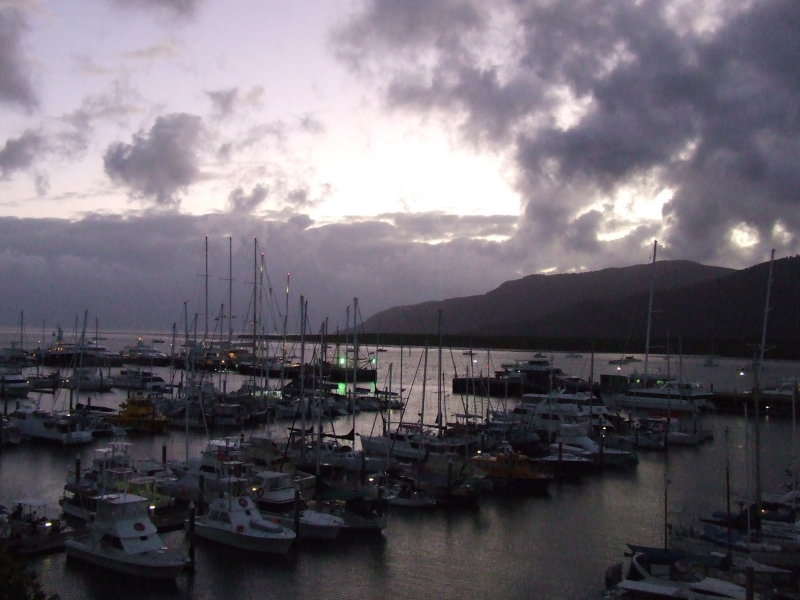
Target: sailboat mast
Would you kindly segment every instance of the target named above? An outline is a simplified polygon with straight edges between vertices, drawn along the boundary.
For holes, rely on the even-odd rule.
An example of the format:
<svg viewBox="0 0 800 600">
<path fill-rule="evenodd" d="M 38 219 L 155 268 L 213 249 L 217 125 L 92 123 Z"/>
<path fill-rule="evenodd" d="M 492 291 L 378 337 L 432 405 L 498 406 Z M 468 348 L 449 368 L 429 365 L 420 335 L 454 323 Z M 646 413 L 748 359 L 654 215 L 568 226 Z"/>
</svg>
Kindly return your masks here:
<svg viewBox="0 0 800 600">
<path fill-rule="evenodd" d="M 205 239 L 205 259 L 204 282 L 205 293 L 204 318 L 204 339 L 203 337 L 204 344 L 208 339 L 209 326 L 208 297 L 208 237 L 206 234 Z"/>
<path fill-rule="evenodd" d="M 753 392 L 754 414 L 755 476 L 756 513 L 760 516 L 762 501 L 761 495 L 760 442 L 759 404 L 761 400 L 761 394 L 759 378 L 759 373 L 762 367 L 765 352 L 767 325 L 768 321 L 775 250 L 772 248 L 769 268 L 761 340 L 758 349 L 757 363 L 753 371 L 754 385 Z M 761 531 L 761 519 L 759 518 L 756 524 L 758 535 Z"/>
<path fill-rule="evenodd" d="M 440 309 L 438 312 L 437 324 L 438 336 L 438 359 L 437 382 L 437 419 L 439 434 L 440 438 L 443 434 L 444 424 L 443 425 L 442 404 L 442 313 Z"/>
<path fill-rule="evenodd" d="M 645 347 L 644 372 L 645 379 L 644 386 L 648 388 L 648 377 L 649 373 L 648 368 L 650 344 L 650 339 L 652 318 L 655 272 L 655 267 L 657 247 L 657 240 L 654 240 L 653 253 L 652 261 L 651 265 L 648 308 Z"/>
<path fill-rule="evenodd" d="M 228 346 L 231 347 L 233 336 L 233 317 L 234 319 L 232 308 L 232 283 L 233 279 L 232 274 L 232 237 L 229 237 L 229 276 L 228 280 L 229 286 L 229 305 L 228 325 L 229 323 L 228 332 Z"/>
<path fill-rule="evenodd" d="M 306 308 L 304 296 L 300 295 L 300 400 L 301 422 L 303 441 L 301 445 L 301 464 L 305 464 L 306 458 L 305 439 L 306 425 L 307 427 L 306 417 L 308 406 L 308 400 L 305 393 L 305 325 L 306 319 L 305 312 Z"/>
<path fill-rule="evenodd" d="M 358 316 L 358 298 L 354 296 L 353 303 L 353 377 L 351 403 L 351 408 L 353 416 L 353 425 L 355 428 L 355 421 L 356 409 L 355 405 L 356 401 L 356 392 L 358 377 L 359 349 L 358 342 L 357 320 Z"/>
<path fill-rule="evenodd" d="M 252 347 L 254 370 L 254 380 L 258 368 L 257 349 L 257 325 L 258 321 L 257 314 L 257 304 L 258 262 L 258 251 L 257 238 L 254 237 L 254 252 L 253 285 L 253 342 Z"/>
</svg>

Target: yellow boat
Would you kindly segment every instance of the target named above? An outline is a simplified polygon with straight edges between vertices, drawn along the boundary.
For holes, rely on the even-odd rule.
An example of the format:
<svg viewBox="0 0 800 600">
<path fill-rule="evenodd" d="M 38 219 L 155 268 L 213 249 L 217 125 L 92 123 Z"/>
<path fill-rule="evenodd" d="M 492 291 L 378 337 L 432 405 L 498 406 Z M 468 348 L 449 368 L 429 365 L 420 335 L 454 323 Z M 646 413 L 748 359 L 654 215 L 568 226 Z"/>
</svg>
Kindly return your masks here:
<svg viewBox="0 0 800 600">
<path fill-rule="evenodd" d="M 108 421 L 115 425 L 124 429 L 149 433 L 159 433 L 165 431 L 170 423 L 169 419 L 157 410 L 153 401 L 149 395 L 132 394 L 121 404 L 119 413 L 107 417 Z"/>
</svg>

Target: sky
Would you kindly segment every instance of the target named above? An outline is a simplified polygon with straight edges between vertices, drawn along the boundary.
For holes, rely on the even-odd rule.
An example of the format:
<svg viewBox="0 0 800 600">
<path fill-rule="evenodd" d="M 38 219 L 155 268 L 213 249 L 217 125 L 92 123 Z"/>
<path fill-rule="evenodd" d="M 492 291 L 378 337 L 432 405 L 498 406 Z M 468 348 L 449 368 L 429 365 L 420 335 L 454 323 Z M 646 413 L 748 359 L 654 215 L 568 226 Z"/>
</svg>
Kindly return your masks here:
<svg viewBox="0 0 800 600">
<path fill-rule="evenodd" d="M 51 330 L 142 328 L 237 332 L 300 327 L 300 306 L 305 306 L 309 332 L 334 331 L 393 306 L 486 293 L 504 282 L 529 275 L 589 271 L 648 263 L 658 239 L 658 256 L 738 269 L 799 252 L 800 129 L 800 4 L 795 0 L 648 0 L 609 2 L 590 0 L 234 0 L 0 0 L 0 324 Z"/>
</svg>

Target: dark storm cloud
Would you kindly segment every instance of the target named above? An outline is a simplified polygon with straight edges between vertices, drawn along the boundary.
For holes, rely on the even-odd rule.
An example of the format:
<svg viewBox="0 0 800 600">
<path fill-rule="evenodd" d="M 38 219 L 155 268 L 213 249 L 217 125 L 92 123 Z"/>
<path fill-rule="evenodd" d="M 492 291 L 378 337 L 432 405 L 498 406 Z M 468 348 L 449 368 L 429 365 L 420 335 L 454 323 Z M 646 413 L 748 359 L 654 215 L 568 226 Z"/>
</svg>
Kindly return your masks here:
<svg viewBox="0 0 800 600">
<path fill-rule="evenodd" d="M 46 321 L 49 330 L 60 324 L 69 330 L 86 309 L 92 322 L 97 317 L 101 328 L 148 327 L 168 331 L 174 322 L 182 334 L 184 327 L 184 301 L 191 321 L 197 313 L 202 330 L 205 312 L 204 236 L 209 238 L 209 306 L 212 324 L 222 304 L 228 305 L 228 238 L 232 236 L 233 311 L 242 332 L 252 305 L 254 238 L 264 256 L 266 275 L 277 298 L 265 298 L 265 305 L 284 305 L 285 274 L 291 273 L 290 323 L 296 323 L 299 294 L 309 302 L 311 329 L 317 331 L 326 316 L 332 325 L 344 327 L 345 308 L 357 296 L 364 316 L 395 305 L 485 292 L 513 276 L 500 244 L 467 240 L 446 244 L 421 244 L 408 240 L 406 224 L 396 226 L 384 221 L 361 221 L 356 223 L 319 226 L 303 215 L 278 219 L 255 219 L 244 213 L 220 213 L 199 217 L 169 212 L 128 218 L 95 216 L 80 220 L 0 218 L 0 279 L 15 282 L 15 296 L 0 309 L 0 323 L 17 324 L 20 310 L 24 310 L 27 323 Z M 53 302 L 53 298 L 69 298 L 68 302 Z"/>
<path fill-rule="evenodd" d="M 663 255 L 739 267 L 764 259 L 772 246 L 785 254 L 800 250 L 800 185 L 798 128 L 800 3 L 790 0 L 723 3 L 714 8 L 652 0 L 636 3 L 554 2 L 530 1 L 493 3 L 491 13 L 479 2 L 449 2 L 430 8 L 412 3 L 370 2 L 334 35 L 338 56 L 360 74 L 381 77 L 387 106 L 439 118 L 461 133 L 462 140 L 513 158 L 524 209 L 517 238 L 508 243 L 516 254 L 529 245 L 533 270 L 553 262 L 561 269 L 606 265 L 648 245 L 647 235 L 662 235 Z M 609 202 L 619 191 L 652 177 L 675 192 L 664 208 L 664 230 L 611 218 Z M 746 249 L 732 242 L 732 231 L 738 227 L 757 233 L 761 243 Z M 449 15 L 447 28 L 439 30 L 423 22 L 427 10 Z M 573 103 L 571 118 L 564 120 L 557 110 L 565 99 Z M 492 47 L 498 30 L 507 33 L 505 48 Z M 704 21 L 715 28 L 691 28 Z"/>
<path fill-rule="evenodd" d="M 157 118 L 149 132 L 138 132 L 130 144 L 120 143 L 112 144 L 106 151 L 104 158 L 105 171 L 111 178 L 128 186 L 134 195 L 151 200 L 162 206 L 174 206 L 180 203 L 177 194 L 199 178 L 198 146 L 202 132 L 202 123 L 199 117 L 186 114 L 172 114 Z"/>
<path fill-rule="evenodd" d="M 334 34 L 335 50 L 339 58 L 355 69 L 360 71 L 368 68 L 370 57 L 363 52 L 366 47 L 371 51 L 385 51 L 391 54 L 399 47 L 403 48 L 405 54 L 395 55 L 398 61 L 406 60 L 412 63 L 423 58 L 416 51 L 430 45 L 454 51 L 463 49 L 459 36 L 465 30 L 479 29 L 485 26 L 481 3 L 458 0 L 442 0 L 434 3 L 424 0 L 409 0 L 405 2 L 397 2 L 390 0 L 372 0 L 365 11 L 339 28 Z"/>
<path fill-rule="evenodd" d="M 38 106 L 38 100 L 28 73 L 29 67 L 21 49 L 21 37 L 26 28 L 25 20 L 21 11 L 11 7 L 0 6 L 0 100 L 9 105 L 15 105 L 29 111 Z"/>
<path fill-rule="evenodd" d="M 240 186 L 230 193 L 228 197 L 228 201 L 231 212 L 240 213 L 251 213 L 262 204 L 267 197 L 268 189 L 261 185 L 256 185 L 248 195 Z"/>
<path fill-rule="evenodd" d="M 4 178 L 8 178 L 16 171 L 25 170 L 33 166 L 40 154 L 46 147 L 45 140 L 41 134 L 33 131 L 27 131 L 19 137 L 7 140 L 4 146 L 0 151 L 0 177 Z"/>
</svg>

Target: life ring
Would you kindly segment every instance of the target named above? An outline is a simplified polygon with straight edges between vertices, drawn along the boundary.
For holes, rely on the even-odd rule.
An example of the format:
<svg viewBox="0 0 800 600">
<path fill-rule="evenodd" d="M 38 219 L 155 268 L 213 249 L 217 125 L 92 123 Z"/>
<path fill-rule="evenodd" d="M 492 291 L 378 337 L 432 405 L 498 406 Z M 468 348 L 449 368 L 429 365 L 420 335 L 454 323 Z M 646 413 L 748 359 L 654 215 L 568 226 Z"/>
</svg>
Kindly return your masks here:
<svg viewBox="0 0 800 600">
<path fill-rule="evenodd" d="M 263 488 L 257 488 L 256 493 L 259 498 L 262 498 L 264 494 L 264 492 Z"/>
<path fill-rule="evenodd" d="M 140 531 L 144 531 L 145 529 L 145 525 L 141 522 L 135 522 L 133 526 L 135 530 Z"/>
<path fill-rule="evenodd" d="M 240 525 L 237 525 L 236 530 L 237 533 L 242 533 L 244 530 L 244 526 Z"/>
<path fill-rule="evenodd" d="M 246 507 L 248 503 L 246 498 L 242 497 L 240 497 L 238 502 L 241 507 Z"/>
</svg>

